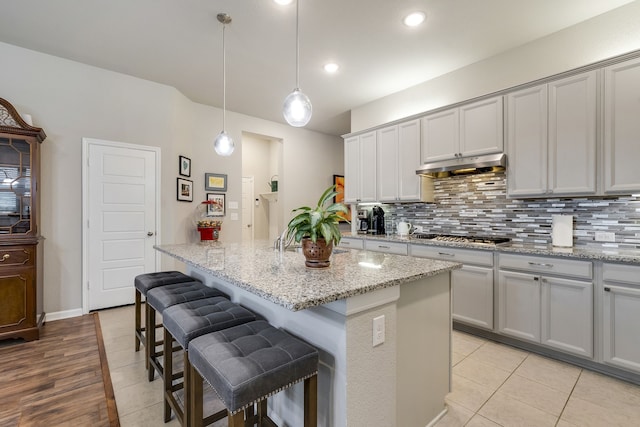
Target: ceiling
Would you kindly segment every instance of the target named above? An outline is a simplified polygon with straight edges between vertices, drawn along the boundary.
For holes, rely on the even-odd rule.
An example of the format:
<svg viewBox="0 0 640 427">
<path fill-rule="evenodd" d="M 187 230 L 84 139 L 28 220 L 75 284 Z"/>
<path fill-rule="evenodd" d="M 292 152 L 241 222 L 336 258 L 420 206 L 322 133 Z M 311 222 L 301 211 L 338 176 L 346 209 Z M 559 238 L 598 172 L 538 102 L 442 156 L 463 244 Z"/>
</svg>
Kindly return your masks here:
<svg viewBox="0 0 640 427">
<path fill-rule="evenodd" d="M 234 21 L 226 28 L 227 65 L 227 110 L 284 123 L 281 112 L 283 100 L 295 87 L 295 3 L 281 7 L 272 0 L 22 0 L 3 2 L 0 17 L 0 41 L 175 87 L 194 102 L 222 107 L 222 26 L 215 17 L 220 12 L 229 13 Z M 350 131 L 350 109 L 500 53 L 624 5 L 633 0 L 300 0 L 300 89 L 310 97 L 315 112 L 307 128 L 328 134 L 341 135 Z M 426 11 L 427 19 L 421 27 L 411 28 L 402 25 L 403 15 L 416 10 Z M 329 60 L 341 64 L 338 72 L 330 76 L 322 69 Z"/>
</svg>

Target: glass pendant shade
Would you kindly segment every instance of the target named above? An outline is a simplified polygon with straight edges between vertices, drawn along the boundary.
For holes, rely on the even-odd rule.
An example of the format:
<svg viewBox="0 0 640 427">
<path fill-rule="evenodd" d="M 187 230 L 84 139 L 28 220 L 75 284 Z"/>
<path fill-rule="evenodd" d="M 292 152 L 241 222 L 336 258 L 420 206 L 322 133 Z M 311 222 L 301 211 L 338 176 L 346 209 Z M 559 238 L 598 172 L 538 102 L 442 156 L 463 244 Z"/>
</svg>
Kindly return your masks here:
<svg viewBox="0 0 640 427">
<path fill-rule="evenodd" d="M 232 138 L 223 130 L 218 134 L 214 140 L 214 149 L 217 154 L 221 156 L 228 156 L 232 154 L 234 150 L 235 146 Z"/>
<path fill-rule="evenodd" d="M 291 126 L 300 127 L 307 125 L 311 118 L 312 114 L 312 105 L 310 99 L 297 88 L 285 98 L 283 109 L 283 115 L 285 119 Z"/>
</svg>

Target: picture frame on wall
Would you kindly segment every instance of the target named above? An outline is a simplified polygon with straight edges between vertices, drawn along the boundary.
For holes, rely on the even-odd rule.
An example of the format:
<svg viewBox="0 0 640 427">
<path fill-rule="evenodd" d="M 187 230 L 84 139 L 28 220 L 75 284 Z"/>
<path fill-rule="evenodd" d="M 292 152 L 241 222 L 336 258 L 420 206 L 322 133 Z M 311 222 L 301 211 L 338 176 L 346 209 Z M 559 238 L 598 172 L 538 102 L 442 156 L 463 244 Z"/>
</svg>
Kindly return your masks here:
<svg viewBox="0 0 640 427">
<path fill-rule="evenodd" d="M 207 205 L 207 216 L 217 217 L 221 217 L 225 216 L 226 211 L 225 194 L 215 193 L 207 193 L 207 201 L 211 203 Z"/>
<path fill-rule="evenodd" d="M 191 159 L 181 155 L 179 157 L 179 175 L 187 177 L 191 177 Z"/>
<path fill-rule="evenodd" d="M 333 183 L 335 186 L 335 190 L 338 194 L 334 198 L 334 203 L 344 203 L 344 188 L 345 180 L 344 176 L 340 175 L 333 175 Z M 350 205 L 346 204 L 345 205 L 349 211 L 349 213 L 338 212 L 338 214 L 341 218 L 340 222 L 349 221 L 351 218 L 351 210 Z"/>
<path fill-rule="evenodd" d="M 205 173 L 205 191 L 221 191 L 223 192 L 227 190 L 227 174 Z"/>
<path fill-rule="evenodd" d="M 193 202 L 193 181 L 181 178 L 177 178 L 177 200 L 180 201 Z"/>
</svg>

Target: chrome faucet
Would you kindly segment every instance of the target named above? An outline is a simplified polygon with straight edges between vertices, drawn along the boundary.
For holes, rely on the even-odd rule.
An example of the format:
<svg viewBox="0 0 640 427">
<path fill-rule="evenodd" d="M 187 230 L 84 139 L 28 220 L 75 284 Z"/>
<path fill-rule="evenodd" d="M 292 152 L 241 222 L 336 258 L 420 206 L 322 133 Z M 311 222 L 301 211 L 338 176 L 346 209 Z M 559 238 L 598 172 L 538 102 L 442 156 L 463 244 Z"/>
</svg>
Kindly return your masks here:
<svg viewBox="0 0 640 427">
<path fill-rule="evenodd" d="M 279 237 L 275 239 L 274 245 L 274 249 L 278 249 L 281 253 L 291 244 L 292 238 L 292 237 L 287 238 L 287 234 L 288 230 L 286 227 Z"/>
</svg>

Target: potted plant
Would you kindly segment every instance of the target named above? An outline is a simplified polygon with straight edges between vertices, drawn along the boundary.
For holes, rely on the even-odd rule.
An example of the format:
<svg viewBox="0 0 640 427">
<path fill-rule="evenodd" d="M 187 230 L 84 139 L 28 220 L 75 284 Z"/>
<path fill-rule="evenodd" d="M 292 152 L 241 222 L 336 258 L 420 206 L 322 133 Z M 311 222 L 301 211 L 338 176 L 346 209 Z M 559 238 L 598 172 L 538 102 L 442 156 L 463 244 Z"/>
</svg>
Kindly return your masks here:
<svg viewBox="0 0 640 427">
<path fill-rule="evenodd" d="M 301 243 L 306 260 L 304 265 L 314 268 L 328 267 L 330 263 L 329 259 L 334 245 L 339 243 L 342 237 L 339 227 L 339 223 L 342 218 L 338 213 L 349 213 L 347 207 L 341 203 L 332 203 L 333 198 L 338 194 L 334 185 L 325 190 L 321 196 L 315 208 L 304 206 L 291 211 L 297 213 L 290 221 L 287 226 L 286 240 L 295 239 L 296 242 Z"/>
</svg>

